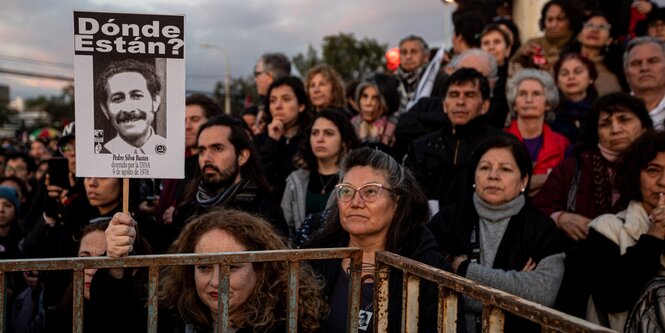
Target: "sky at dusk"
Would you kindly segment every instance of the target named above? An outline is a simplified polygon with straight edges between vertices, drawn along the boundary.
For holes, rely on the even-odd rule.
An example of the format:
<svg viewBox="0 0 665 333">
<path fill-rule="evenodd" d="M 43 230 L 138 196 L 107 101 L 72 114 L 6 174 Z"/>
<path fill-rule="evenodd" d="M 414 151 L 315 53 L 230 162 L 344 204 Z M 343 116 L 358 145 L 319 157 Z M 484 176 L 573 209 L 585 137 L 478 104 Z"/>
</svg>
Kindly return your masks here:
<svg viewBox="0 0 665 333">
<path fill-rule="evenodd" d="M 156 14 L 185 14 L 186 90 L 191 91 L 211 92 L 215 82 L 223 80 L 224 72 L 223 54 L 220 50 L 200 48 L 200 44 L 206 43 L 223 46 L 229 54 L 232 77 L 245 77 L 251 74 L 257 58 L 264 52 L 282 52 L 290 57 L 307 49 L 309 43 L 318 49 L 324 36 L 341 33 L 354 33 L 357 39 L 368 37 L 395 47 L 401 38 L 409 34 L 421 35 L 433 47 L 439 46 L 444 42 L 447 31 L 443 18 L 453 9 L 444 6 L 440 0 L 349 0 L 345 1 L 327 0 L 216 0 L 68 0 L 48 1 L 26 0 L 4 0 L 0 16 L 0 69 L 73 77 L 73 11 L 90 11 Z M 10 86 L 10 99 L 33 97 L 37 95 L 57 95 L 66 82 L 0 74 L 0 85 Z"/>
</svg>

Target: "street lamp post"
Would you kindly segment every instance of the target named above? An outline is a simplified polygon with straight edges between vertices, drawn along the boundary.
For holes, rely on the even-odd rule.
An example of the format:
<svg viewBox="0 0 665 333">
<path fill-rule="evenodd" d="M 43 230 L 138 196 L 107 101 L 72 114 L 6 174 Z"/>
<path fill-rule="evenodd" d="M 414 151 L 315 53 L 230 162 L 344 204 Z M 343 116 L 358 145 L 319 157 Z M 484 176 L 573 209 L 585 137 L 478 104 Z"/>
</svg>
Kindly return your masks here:
<svg viewBox="0 0 665 333">
<path fill-rule="evenodd" d="M 230 76 L 230 62 L 229 58 L 228 53 L 221 45 L 204 43 L 200 45 L 200 47 L 209 49 L 213 49 L 221 51 L 223 53 L 225 62 L 225 113 L 229 115 L 231 114 L 230 86 L 231 81 Z"/>
</svg>

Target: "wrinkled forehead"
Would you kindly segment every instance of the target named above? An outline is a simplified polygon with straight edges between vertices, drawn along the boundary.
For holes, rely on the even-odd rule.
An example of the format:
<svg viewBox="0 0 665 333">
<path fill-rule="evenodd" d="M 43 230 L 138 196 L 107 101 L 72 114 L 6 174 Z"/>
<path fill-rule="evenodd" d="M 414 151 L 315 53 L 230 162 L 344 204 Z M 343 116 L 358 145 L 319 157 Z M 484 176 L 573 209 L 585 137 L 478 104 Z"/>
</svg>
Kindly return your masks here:
<svg viewBox="0 0 665 333">
<path fill-rule="evenodd" d="M 639 44 L 632 47 L 629 53 L 629 60 L 649 58 L 656 56 L 656 57 L 665 58 L 665 49 L 658 44 L 651 42 L 644 42 L 646 43 Z"/>
<path fill-rule="evenodd" d="M 449 84 L 448 93 L 453 92 L 465 93 L 466 92 L 475 92 L 480 93 L 480 89 L 479 82 L 476 80 L 469 80 L 467 81 L 457 82 Z"/>
</svg>

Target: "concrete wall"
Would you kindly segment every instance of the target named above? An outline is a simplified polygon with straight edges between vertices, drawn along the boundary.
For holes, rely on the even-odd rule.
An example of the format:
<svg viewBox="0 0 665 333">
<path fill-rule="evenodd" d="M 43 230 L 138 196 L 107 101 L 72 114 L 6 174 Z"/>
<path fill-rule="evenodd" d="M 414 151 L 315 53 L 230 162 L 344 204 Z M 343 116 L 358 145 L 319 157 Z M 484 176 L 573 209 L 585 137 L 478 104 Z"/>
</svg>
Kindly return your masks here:
<svg viewBox="0 0 665 333">
<path fill-rule="evenodd" d="M 541 36 L 543 35 L 539 28 L 538 23 L 540 16 L 540 12 L 543 6 L 548 0 L 513 0 L 513 18 L 520 30 L 521 35 L 521 39 L 523 43 L 527 40 L 534 37 Z"/>
</svg>

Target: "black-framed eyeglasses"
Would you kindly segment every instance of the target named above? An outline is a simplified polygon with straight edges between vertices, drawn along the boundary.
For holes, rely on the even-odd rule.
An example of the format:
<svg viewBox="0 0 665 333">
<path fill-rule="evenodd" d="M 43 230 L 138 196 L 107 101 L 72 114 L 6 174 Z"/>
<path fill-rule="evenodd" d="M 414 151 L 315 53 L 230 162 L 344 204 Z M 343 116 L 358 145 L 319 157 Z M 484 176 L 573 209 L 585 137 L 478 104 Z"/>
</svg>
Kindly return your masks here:
<svg viewBox="0 0 665 333">
<path fill-rule="evenodd" d="M 345 183 L 341 183 L 334 186 L 337 190 L 337 197 L 340 202 L 347 203 L 353 200 L 356 193 L 357 192 L 363 201 L 368 202 L 373 202 L 377 200 L 380 196 L 383 189 L 390 191 L 392 190 L 379 183 L 369 183 L 357 188 L 349 184 Z"/>
<path fill-rule="evenodd" d="M 254 71 L 253 76 L 255 78 L 259 77 L 262 74 L 267 73 L 264 71 Z"/>
</svg>

